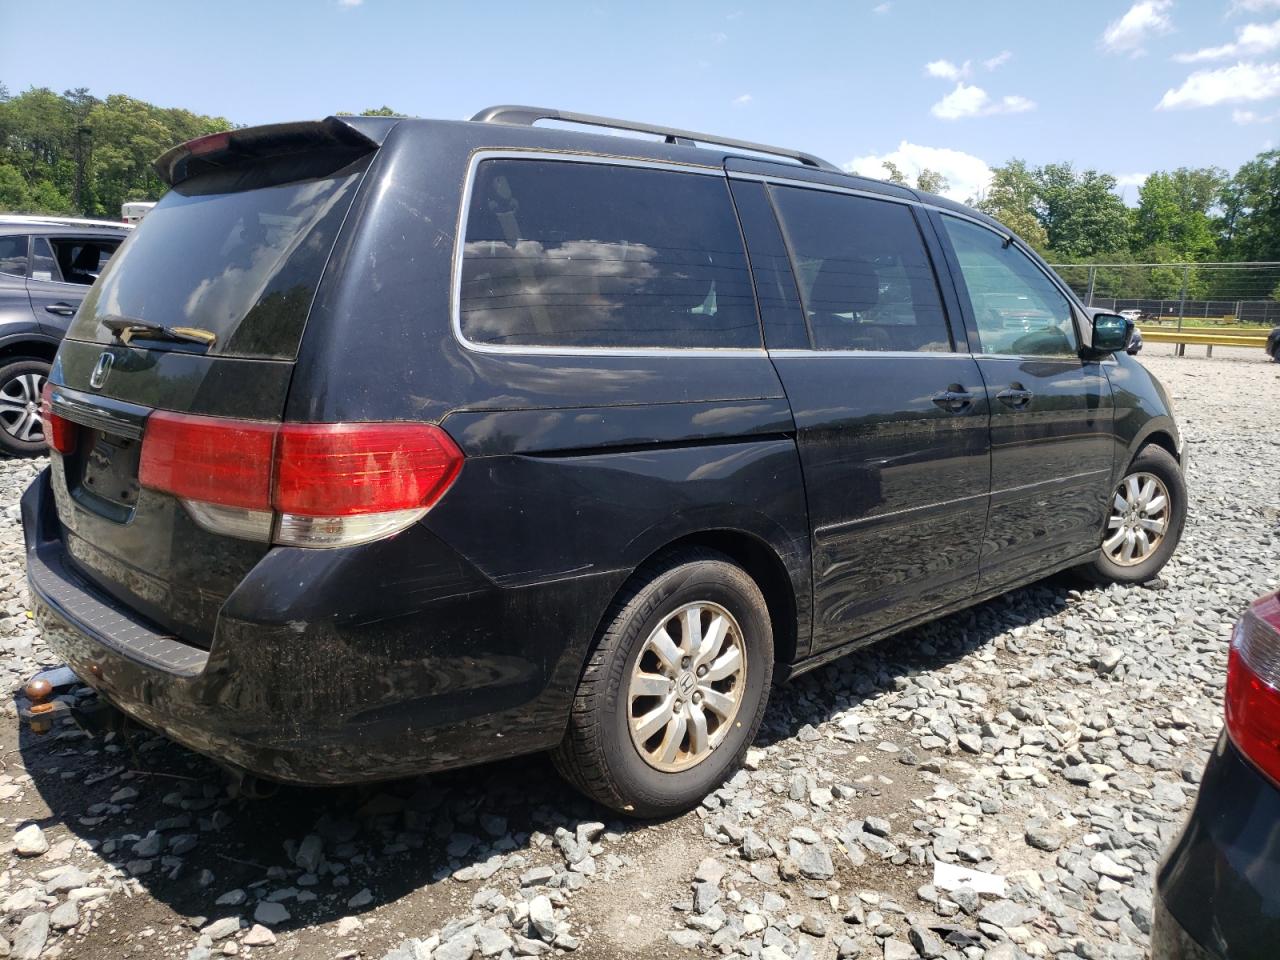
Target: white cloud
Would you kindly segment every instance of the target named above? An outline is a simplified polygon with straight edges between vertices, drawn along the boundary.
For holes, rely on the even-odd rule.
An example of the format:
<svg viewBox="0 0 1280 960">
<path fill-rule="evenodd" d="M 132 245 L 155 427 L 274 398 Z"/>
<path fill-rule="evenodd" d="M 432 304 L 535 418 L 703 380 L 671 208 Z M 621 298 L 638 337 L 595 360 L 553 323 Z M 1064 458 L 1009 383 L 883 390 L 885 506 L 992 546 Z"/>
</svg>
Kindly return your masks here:
<svg viewBox="0 0 1280 960">
<path fill-rule="evenodd" d="M 1280 46 L 1280 19 L 1270 24 L 1251 23 L 1238 28 L 1236 42 L 1213 47 L 1203 48 L 1193 52 L 1176 54 L 1173 60 L 1184 63 L 1190 63 L 1230 58 L 1265 53 Z"/>
<path fill-rule="evenodd" d="M 1145 54 L 1144 44 L 1150 35 L 1167 33 L 1173 28 L 1167 13 L 1172 4 L 1172 0 L 1141 0 L 1130 7 L 1123 16 L 1109 24 L 1102 35 L 1102 44 L 1108 50 L 1115 53 L 1126 53 L 1132 56 Z"/>
<path fill-rule="evenodd" d="M 1011 59 L 1013 55 L 1010 50 L 1005 50 L 995 56 L 983 61 L 984 67 L 989 71 L 994 71 Z"/>
<path fill-rule="evenodd" d="M 1155 109 L 1170 109 L 1211 106 L 1223 103 L 1245 102 L 1263 100 L 1280 95 L 1280 63 L 1258 64 L 1240 62 L 1231 67 L 1194 71 L 1179 88 L 1167 90 Z"/>
<path fill-rule="evenodd" d="M 882 15 L 889 13 L 892 7 L 892 2 L 883 2 L 872 8 L 873 14 Z"/>
<path fill-rule="evenodd" d="M 979 157 L 955 149 L 923 146 L 903 140 L 894 151 L 881 155 L 872 154 L 855 158 L 845 165 L 845 170 L 883 180 L 887 172 L 882 164 L 887 161 L 898 167 L 912 184 L 921 169 L 927 168 L 941 173 L 950 183 L 943 195 L 962 202 L 978 196 L 987 191 L 992 173 L 988 164 Z"/>
<path fill-rule="evenodd" d="M 1280 0 L 1234 0 L 1230 9 L 1229 13 L 1233 14 L 1238 12 L 1255 13 L 1259 13 L 1269 9 L 1280 9 Z"/>
<path fill-rule="evenodd" d="M 1016 95 L 1010 95 L 994 99 L 982 88 L 960 81 L 952 91 L 932 106 L 931 111 L 937 118 L 950 120 L 996 114 L 1025 112 L 1035 108 L 1035 103 L 1028 98 Z"/>
<path fill-rule="evenodd" d="M 728 39 L 728 35 L 723 32 L 717 32 L 712 34 L 710 39 L 714 45 L 723 45 Z"/>
<path fill-rule="evenodd" d="M 1233 109 L 1232 114 L 1232 121 L 1239 125 L 1245 125 L 1262 124 L 1280 121 L 1280 111 L 1269 114 L 1260 114 L 1254 111 L 1245 109 Z"/>
<path fill-rule="evenodd" d="M 1118 187 L 1122 188 L 1132 186 L 1141 187 L 1150 174 L 1148 173 L 1121 173 L 1115 175 Z"/>
<path fill-rule="evenodd" d="M 927 76 L 950 80 L 960 80 L 968 76 L 970 72 L 970 62 L 966 61 L 958 66 L 947 59 L 940 59 L 926 64 L 924 69 Z"/>
<path fill-rule="evenodd" d="M 338 5 L 344 8 L 351 8 L 359 6 L 363 3 L 363 0 L 338 0 Z"/>
<path fill-rule="evenodd" d="M 748 93 L 745 93 L 733 99 L 732 104 L 736 106 L 744 106 L 748 104 L 753 100 L 752 95 Z"/>
</svg>

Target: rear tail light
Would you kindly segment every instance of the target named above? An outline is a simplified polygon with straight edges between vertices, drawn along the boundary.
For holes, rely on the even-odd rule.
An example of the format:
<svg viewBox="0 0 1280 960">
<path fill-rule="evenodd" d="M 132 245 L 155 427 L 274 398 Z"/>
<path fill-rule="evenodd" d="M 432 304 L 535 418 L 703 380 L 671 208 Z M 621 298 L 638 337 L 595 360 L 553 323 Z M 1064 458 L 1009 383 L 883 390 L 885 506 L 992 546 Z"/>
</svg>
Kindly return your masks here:
<svg viewBox="0 0 1280 960">
<path fill-rule="evenodd" d="M 1227 731 L 1237 748 L 1270 779 L 1280 785 L 1280 592 L 1258 600 L 1248 608 L 1233 633 L 1229 658 L 1225 705 Z"/>
<path fill-rule="evenodd" d="M 53 412 L 52 403 L 53 384 L 46 382 L 42 390 L 40 410 L 43 429 L 46 442 L 51 449 L 65 455 L 74 452 L 76 445 L 77 429 L 75 424 Z"/>
<path fill-rule="evenodd" d="M 139 467 L 139 484 L 180 497 L 198 524 L 219 533 L 294 545 L 342 546 L 371 541 L 404 529 L 425 514 L 446 492 L 462 466 L 463 454 L 444 431 L 435 425 L 410 423 L 273 424 L 157 411 L 148 418 Z"/>
</svg>

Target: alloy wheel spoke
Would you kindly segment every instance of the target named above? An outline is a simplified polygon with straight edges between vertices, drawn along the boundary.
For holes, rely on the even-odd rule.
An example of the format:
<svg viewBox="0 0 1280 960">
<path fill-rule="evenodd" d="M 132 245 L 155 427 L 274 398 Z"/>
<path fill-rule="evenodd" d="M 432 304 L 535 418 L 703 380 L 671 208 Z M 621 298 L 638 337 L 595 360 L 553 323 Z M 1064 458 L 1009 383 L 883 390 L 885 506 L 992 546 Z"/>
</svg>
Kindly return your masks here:
<svg viewBox="0 0 1280 960">
<path fill-rule="evenodd" d="M 1128 501 L 1124 498 L 1122 490 L 1116 492 L 1113 502 L 1113 509 L 1116 513 L 1123 514 L 1128 510 Z"/>
<path fill-rule="evenodd" d="M 661 661 L 668 672 L 669 676 L 673 677 L 680 671 L 681 653 L 679 648 L 664 627 L 660 627 L 650 638 L 649 645 Z"/>
<path fill-rule="evenodd" d="M 26 411 L 26 402 L 0 394 L 0 413 L 4 413 L 8 412 L 15 413 L 21 413 Z"/>
<path fill-rule="evenodd" d="M 1156 484 L 1154 478 L 1147 477 L 1142 484 L 1138 504 L 1139 510 L 1147 510 L 1149 502 L 1156 491 Z"/>
<path fill-rule="evenodd" d="M 1126 530 L 1123 547 L 1121 553 L 1121 559 L 1127 562 L 1132 560 L 1136 541 L 1136 537 L 1132 530 Z"/>
<path fill-rule="evenodd" d="M 680 647 L 682 654 L 691 656 L 697 651 L 702 640 L 701 615 L 701 608 L 696 605 L 685 610 L 682 616 L 682 640 Z"/>
<path fill-rule="evenodd" d="M 1162 512 L 1165 508 L 1167 504 L 1167 498 L 1163 495 L 1158 495 L 1147 503 L 1144 509 L 1144 513 L 1149 516 Z"/>
<path fill-rule="evenodd" d="M 673 680 L 659 674 L 647 673 L 640 673 L 633 679 L 630 690 L 632 698 L 657 696 L 664 697 L 671 693 Z"/>
<path fill-rule="evenodd" d="M 1135 504 L 1140 502 L 1141 494 L 1140 482 L 1138 476 L 1131 476 L 1126 479 L 1127 504 Z"/>
<path fill-rule="evenodd" d="M 688 722 L 689 745 L 690 753 L 697 755 L 708 749 L 709 742 L 707 718 L 702 708 L 696 704 L 690 704 Z"/>
<path fill-rule="evenodd" d="M 694 667 L 701 666 L 713 660 L 720 652 L 723 647 L 729 631 L 729 621 L 724 615 L 715 614 L 706 632 L 694 658 Z"/>
<path fill-rule="evenodd" d="M 660 761 L 668 764 L 674 761 L 684 741 L 688 723 L 684 713 L 675 714 L 668 724 L 662 741 L 657 752 Z"/>
<path fill-rule="evenodd" d="M 1168 523 L 1163 519 L 1142 518 L 1139 522 L 1139 526 L 1142 530 L 1157 534 L 1163 534 Z"/>
<path fill-rule="evenodd" d="M 742 662 L 742 658 L 740 650 L 735 646 L 727 650 L 711 663 L 707 673 L 703 679 L 705 683 L 713 683 L 727 678 L 735 673 L 739 669 Z"/>
<path fill-rule="evenodd" d="M 711 710 L 724 720 L 729 720 L 734 712 L 736 701 L 728 695 L 709 687 L 701 687 L 704 707 Z"/>
<path fill-rule="evenodd" d="M 646 742 L 651 738 L 670 721 L 674 713 L 675 698 L 672 694 L 657 707 L 633 721 L 633 729 L 638 740 L 642 743 Z"/>
<path fill-rule="evenodd" d="M 1127 534 L 1127 530 L 1122 527 L 1111 537 L 1104 541 L 1103 548 L 1107 553 L 1112 554 L 1122 545 Z"/>
<path fill-rule="evenodd" d="M 1136 555 L 1141 558 L 1146 556 L 1150 552 L 1151 546 L 1151 542 L 1145 531 L 1140 528 L 1134 531 L 1136 546 Z"/>
</svg>

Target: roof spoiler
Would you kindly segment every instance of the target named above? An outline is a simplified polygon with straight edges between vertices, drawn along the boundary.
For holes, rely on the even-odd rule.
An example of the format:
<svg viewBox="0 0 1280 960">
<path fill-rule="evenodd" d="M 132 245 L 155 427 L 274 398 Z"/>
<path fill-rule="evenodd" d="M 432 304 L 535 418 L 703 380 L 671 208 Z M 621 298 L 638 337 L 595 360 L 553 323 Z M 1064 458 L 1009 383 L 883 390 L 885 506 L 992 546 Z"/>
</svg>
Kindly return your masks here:
<svg viewBox="0 0 1280 960">
<path fill-rule="evenodd" d="M 215 133 L 185 142 L 165 152 L 153 162 L 153 169 L 170 188 L 198 174 L 248 161 L 320 149 L 348 149 L 355 155 L 369 152 L 379 147 L 399 118 L 348 116 L 344 117 L 329 116 L 322 120 L 265 125 Z"/>
</svg>

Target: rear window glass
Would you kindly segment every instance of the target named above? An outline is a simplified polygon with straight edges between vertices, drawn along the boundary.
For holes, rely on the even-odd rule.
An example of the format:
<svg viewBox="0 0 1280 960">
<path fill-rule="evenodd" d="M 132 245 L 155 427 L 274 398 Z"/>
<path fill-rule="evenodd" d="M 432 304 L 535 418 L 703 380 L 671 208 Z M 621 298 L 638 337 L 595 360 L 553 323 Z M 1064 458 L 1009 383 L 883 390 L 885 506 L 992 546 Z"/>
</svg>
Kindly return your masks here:
<svg viewBox="0 0 1280 960">
<path fill-rule="evenodd" d="M 574 162 L 494 159 L 479 163 L 467 218 L 459 298 L 461 329 L 465 338 L 477 344 L 587 348 L 753 348 L 762 343 L 743 243 L 723 177 L 624 166 Z"/>
<path fill-rule="evenodd" d="M 102 271 L 101 278 L 85 300 L 68 335 L 71 339 L 110 343 L 114 336 L 99 321 L 112 317 L 210 331 L 217 339 L 206 351 L 214 355 L 282 359 L 296 356 L 306 318 L 326 260 L 368 161 L 367 157 L 325 175 L 295 179 L 298 161 L 238 169 L 205 174 L 180 184 L 161 199 Z M 203 345 L 138 338 L 133 343 L 153 349 L 206 350 Z"/>
<path fill-rule="evenodd" d="M 25 277 L 27 272 L 28 250 L 28 237 L 24 236 L 0 236 L 0 272 L 14 276 Z"/>
</svg>

